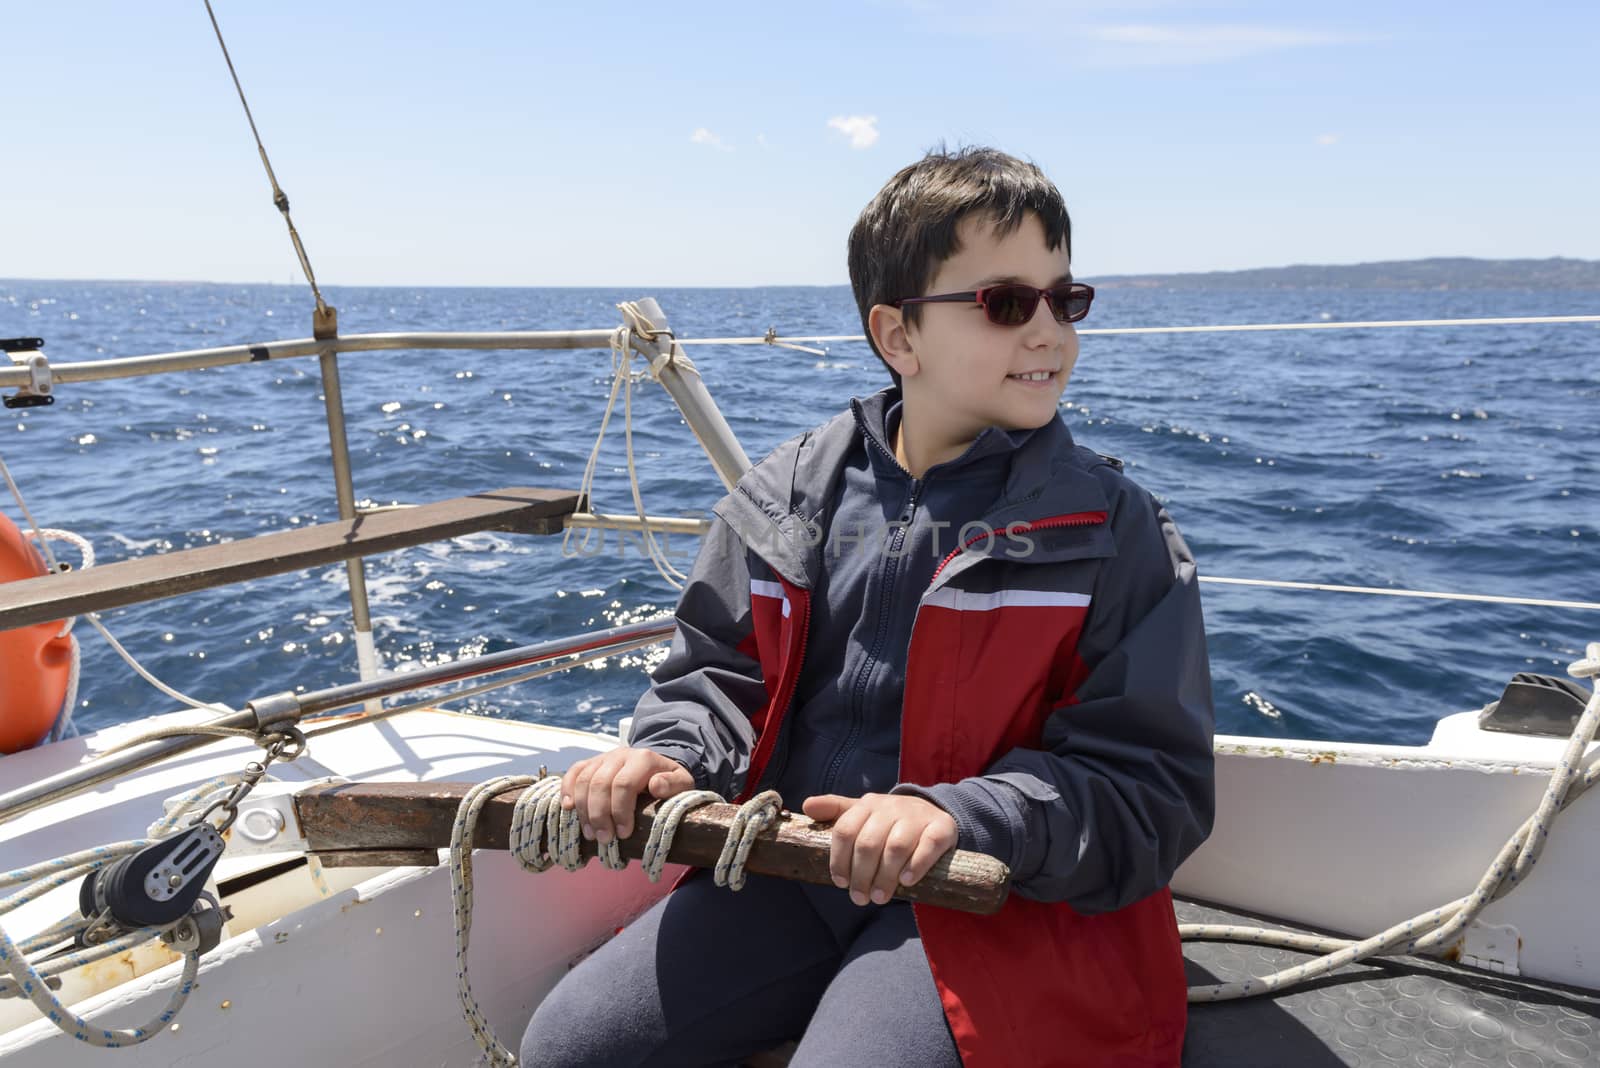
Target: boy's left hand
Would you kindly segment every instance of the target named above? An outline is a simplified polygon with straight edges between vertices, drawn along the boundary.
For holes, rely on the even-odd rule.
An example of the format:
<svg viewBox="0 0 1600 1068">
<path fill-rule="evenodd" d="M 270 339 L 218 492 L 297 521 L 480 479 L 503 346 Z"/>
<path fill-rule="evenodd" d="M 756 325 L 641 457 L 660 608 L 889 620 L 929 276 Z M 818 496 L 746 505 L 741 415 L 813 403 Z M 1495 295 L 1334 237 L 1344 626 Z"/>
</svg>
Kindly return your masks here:
<svg viewBox="0 0 1600 1068">
<path fill-rule="evenodd" d="M 848 888 L 854 904 L 887 903 L 899 885 L 911 886 L 920 880 L 937 860 L 957 844 L 958 832 L 954 819 L 945 810 L 922 798 L 910 795 L 868 793 L 859 799 L 830 794 L 814 796 L 803 801 L 802 810 L 816 822 L 833 822 L 829 870 L 837 887 Z"/>
</svg>

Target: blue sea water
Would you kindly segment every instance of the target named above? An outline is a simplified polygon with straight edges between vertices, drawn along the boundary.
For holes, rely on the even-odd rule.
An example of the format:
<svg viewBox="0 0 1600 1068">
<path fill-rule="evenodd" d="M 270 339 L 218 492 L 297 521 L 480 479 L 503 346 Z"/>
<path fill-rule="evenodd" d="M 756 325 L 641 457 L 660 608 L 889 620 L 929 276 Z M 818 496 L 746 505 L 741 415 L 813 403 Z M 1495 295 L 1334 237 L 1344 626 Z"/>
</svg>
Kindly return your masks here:
<svg viewBox="0 0 1600 1068">
<path fill-rule="evenodd" d="M 1600 329 L 1591 324 L 1087 337 L 1062 410 L 1078 440 L 1125 461 L 1131 474 L 1170 506 L 1206 574 L 1600 601 Z M 123 381 L 62 385 L 54 407 L 0 413 L 0 448 L 41 522 L 90 536 L 103 562 L 234 539 L 336 518 L 315 360 L 293 360 Z M 1204 592 L 1220 732 L 1421 744 L 1439 716 L 1491 700 L 1515 670 L 1562 671 L 1600 631 L 1598 612 L 1207 585 Z M 357 496 L 371 502 L 424 502 L 510 485 L 577 487 L 611 381 L 608 352 L 433 352 L 347 354 L 341 363 Z M 634 546 L 565 558 L 559 539 L 482 534 L 367 561 L 380 652 L 388 666 L 442 662 L 669 611 L 675 595 Z M 285 688 L 316 689 L 356 677 L 342 565 L 107 612 L 110 628 L 162 679 L 196 696 L 235 704 Z M 289 286 L 0 281 L 0 336 L 41 335 L 57 363 L 309 335 L 309 296 Z M 1086 327 L 1594 314 L 1596 293 L 1280 289 L 1255 291 L 1104 287 Z M 752 458 L 886 382 L 865 344 L 839 343 L 823 357 L 764 347 L 696 347 L 691 355 Z M 604 328 L 618 324 L 614 303 L 644 292 L 590 289 L 331 288 L 344 332 Z M 861 327 L 846 287 L 656 290 L 680 337 L 857 333 Z M 645 685 L 650 656 L 621 657 L 469 700 L 465 709 L 612 731 Z M 664 392 L 649 384 L 635 396 L 636 449 L 647 508 L 658 515 L 705 511 L 721 486 Z M 86 625 L 78 626 L 86 653 L 78 723 L 88 729 L 170 709 L 172 703 L 139 681 Z M 612 433 L 601 461 L 596 508 L 631 511 L 620 435 Z M 686 570 L 695 541 L 679 537 L 670 548 Z"/>
</svg>

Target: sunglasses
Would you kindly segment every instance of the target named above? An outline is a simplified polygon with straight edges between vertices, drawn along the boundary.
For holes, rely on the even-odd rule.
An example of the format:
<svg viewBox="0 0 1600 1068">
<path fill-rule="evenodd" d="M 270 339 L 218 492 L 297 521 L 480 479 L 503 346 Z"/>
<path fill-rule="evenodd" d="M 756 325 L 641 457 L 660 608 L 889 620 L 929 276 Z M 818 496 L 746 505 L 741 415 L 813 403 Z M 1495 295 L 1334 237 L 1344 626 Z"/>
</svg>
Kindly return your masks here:
<svg viewBox="0 0 1600 1068">
<path fill-rule="evenodd" d="M 1006 283 L 972 291 L 921 297 L 904 298 L 890 302 L 892 307 L 923 303 L 977 303 L 983 307 L 990 322 L 1004 326 L 1020 326 L 1032 320 L 1042 296 L 1047 300 L 1054 318 L 1061 323 L 1079 322 L 1088 315 L 1095 291 L 1090 285 L 1079 283 L 1063 283 L 1044 290 L 1018 283 Z"/>
</svg>

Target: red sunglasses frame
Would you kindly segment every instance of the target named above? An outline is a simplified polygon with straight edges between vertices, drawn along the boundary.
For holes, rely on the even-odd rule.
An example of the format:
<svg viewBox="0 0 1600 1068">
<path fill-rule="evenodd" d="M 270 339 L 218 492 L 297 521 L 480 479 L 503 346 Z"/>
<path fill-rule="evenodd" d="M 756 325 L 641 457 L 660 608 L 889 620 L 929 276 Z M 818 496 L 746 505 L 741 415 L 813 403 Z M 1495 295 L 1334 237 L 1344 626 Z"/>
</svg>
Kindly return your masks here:
<svg viewBox="0 0 1600 1068">
<path fill-rule="evenodd" d="M 1093 287 L 1083 283 L 1072 282 L 1041 289 L 1021 283 L 1003 283 L 972 291 L 919 297 L 903 298 L 889 302 L 890 306 L 898 308 L 908 304 L 931 303 L 976 303 L 983 307 L 990 322 L 996 325 L 1011 327 L 1023 325 L 1032 319 L 1037 310 L 1039 299 L 1046 300 L 1056 321 L 1063 323 L 1076 323 L 1086 318 L 1094 297 Z M 995 320 L 987 302 L 988 295 L 1000 289 L 1021 290 L 1032 293 L 1032 306 L 1022 321 L 1014 323 Z M 1063 290 L 1072 295 L 1081 295 L 1084 299 L 1083 312 L 1075 317 L 1063 318 L 1056 312 L 1057 305 L 1050 295 Z"/>
</svg>

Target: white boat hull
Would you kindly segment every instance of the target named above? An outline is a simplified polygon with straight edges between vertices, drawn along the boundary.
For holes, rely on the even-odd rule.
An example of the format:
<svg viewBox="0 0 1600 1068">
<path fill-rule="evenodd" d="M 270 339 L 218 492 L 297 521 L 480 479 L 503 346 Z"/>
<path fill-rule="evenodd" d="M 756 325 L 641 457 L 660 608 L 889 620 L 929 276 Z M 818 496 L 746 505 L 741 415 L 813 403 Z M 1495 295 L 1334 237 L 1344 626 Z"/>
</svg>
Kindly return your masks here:
<svg viewBox="0 0 1600 1068">
<path fill-rule="evenodd" d="M 1441 719 L 1428 746 L 1414 747 L 1217 737 L 1217 821 L 1212 836 L 1179 870 L 1171 885 L 1179 895 L 1349 935 L 1367 936 L 1471 893 L 1504 843 L 1536 808 L 1567 740 L 1480 731 L 1473 712 Z M 1556 819 L 1537 865 L 1522 886 L 1485 908 L 1461 948 L 1464 962 L 1494 971 L 1600 989 L 1600 925 L 1593 916 L 1593 888 L 1600 885 L 1600 797 L 1597 789 L 1580 797 Z M 1595 760 L 1600 743 L 1592 743 L 1585 758 Z"/>
<path fill-rule="evenodd" d="M 1179 894 L 1351 934 L 1367 934 L 1467 893 L 1501 844 L 1535 806 L 1561 742 L 1482 733 L 1467 714 L 1442 721 L 1429 747 L 1405 747 L 1218 738 L 1218 818 L 1215 834 L 1180 870 L 1173 886 Z M 330 869 L 331 894 L 323 898 L 303 865 L 226 899 L 237 913 L 226 940 L 204 959 L 197 989 L 169 1032 L 133 1049 L 104 1054 L 61 1034 L 23 1001 L 0 1002 L 0 1057 L 21 1066 L 215 1064 L 219 1054 L 239 1068 L 301 1060 L 314 1065 L 472 1065 L 479 1060 L 457 998 L 448 869 Z M 529 875 L 503 852 L 477 855 L 472 977 L 478 1001 L 503 1041 L 514 1047 L 535 1005 L 570 966 L 666 891 L 670 878 L 650 885 L 637 868 Z M 1466 941 L 1467 961 L 1487 968 L 1594 988 L 1600 985 L 1600 929 L 1591 918 L 1592 888 L 1600 882 L 1600 799 L 1584 796 L 1558 820 L 1541 862 L 1525 885 L 1489 909 Z M 284 769 L 283 778 L 337 775 L 367 780 L 475 780 L 566 764 L 616 743 L 612 738 L 500 720 L 429 711 L 337 733 L 312 745 L 318 766 Z M 248 749 L 229 742 L 0 826 L 0 863 L 9 868 L 90 844 L 139 837 L 165 797 L 243 762 Z M 82 1014 L 109 1026 L 137 1026 L 163 1007 L 180 969 L 165 949 L 150 948 L 140 960 L 112 960 L 67 976 L 66 993 Z M 134 724 L 0 762 L 0 789 L 58 770 L 133 733 Z M 76 888 L 66 886 L 38 905 L 6 918 L 14 938 L 59 917 L 76 902 Z M 225 857 L 218 879 L 225 889 L 238 873 L 278 858 Z"/>
</svg>

